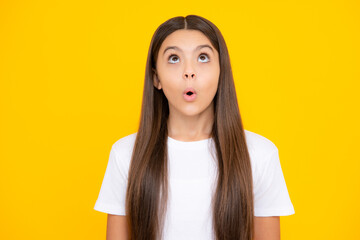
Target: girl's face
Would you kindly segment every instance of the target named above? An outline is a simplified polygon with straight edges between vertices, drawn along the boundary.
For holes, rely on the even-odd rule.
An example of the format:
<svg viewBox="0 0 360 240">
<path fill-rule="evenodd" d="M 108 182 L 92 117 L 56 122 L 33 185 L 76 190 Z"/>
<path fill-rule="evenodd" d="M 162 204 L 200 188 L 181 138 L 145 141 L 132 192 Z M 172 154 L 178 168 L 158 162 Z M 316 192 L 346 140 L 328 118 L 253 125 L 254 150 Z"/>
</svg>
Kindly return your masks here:
<svg viewBox="0 0 360 240">
<path fill-rule="evenodd" d="M 208 111 L 212 111 L 212 102 L 217 90 L 220 72 L 220 68 L 218 52 L 207 37 L 201 32 L 197 30 L 177 30 L 168 36 L 163 42 L 160 48 L 156 62 L 156 74 L 154 74 L 154 86 L 163 91 L 168 101 L 170 113 L 174 113 L 174 111 L 183 115 L 192 116 Z M 184 91 L 188 88 L 193 88 L 196 94 L 191 97 L 184 95 Z"/>
</svg>

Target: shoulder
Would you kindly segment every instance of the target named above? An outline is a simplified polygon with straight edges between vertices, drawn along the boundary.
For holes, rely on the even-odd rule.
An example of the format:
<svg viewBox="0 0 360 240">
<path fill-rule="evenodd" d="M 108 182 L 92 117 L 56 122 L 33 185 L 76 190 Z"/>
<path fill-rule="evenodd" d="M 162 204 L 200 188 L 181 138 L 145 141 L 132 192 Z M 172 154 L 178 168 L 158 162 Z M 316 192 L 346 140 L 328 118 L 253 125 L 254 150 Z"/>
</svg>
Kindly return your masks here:
<svg viewBox="0 0 360 240">
<path fill-rule="evenodd" d="M 131 152 L 134 145 L 137 133 L 137 132 L 130 134 L 119 139 L 113 143 L 112 148 L 113 149 L 118 153 L 128 153 L 129 151 Z"/>
<path fill-rule="evenodd" d="M 113 153 L 117 163 L 120 167 L 124 167 L 128 168 L 130 163 L 133 149 L 136 138 L 137 133 L 133 133 L 119 139 L 114 142 L 111 148 L 111 152 Z"/>
<path fill-rule="evenodd" d="M 259 134 L 245 129 L 245 136 L 248 149 L 251 160 L 256 163 L 266 161 L 270 155 L 276 153 L 278 150 L 276 145 L 269 139 Z"/>
</svg>

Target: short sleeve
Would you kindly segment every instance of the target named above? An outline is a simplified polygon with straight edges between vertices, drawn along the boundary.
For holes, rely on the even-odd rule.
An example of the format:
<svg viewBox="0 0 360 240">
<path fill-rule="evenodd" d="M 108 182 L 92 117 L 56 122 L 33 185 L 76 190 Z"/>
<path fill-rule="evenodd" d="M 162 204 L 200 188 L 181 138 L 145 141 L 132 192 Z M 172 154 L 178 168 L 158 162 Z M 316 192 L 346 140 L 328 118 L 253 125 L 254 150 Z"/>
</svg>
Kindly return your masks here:
<svg viewBox="0 0 360 240">
<path fill-rule="evenodd" d="M 254 187 L 254 216 L 282 216 L 291 215 L 295 213 L 294 208 L 290 199 L 286 184 L 282 170 L 279 157 L 278 149 L 275 146 L 275 150 L 262 162 L 258 172 L 257 180 Z"/>
<path fill-rule="evenodd" d="M 123 168 L 120 168 L 118 154 L 114 148 L 114 144 L 111 149 L 109 158 L 107 166 L 98 197 L 94 207 L 95 210 L 106 213 L 116 215 L 125 215 L 125 200 L 127 185 L 127 176 L 125 173 Z"/>
</svg>

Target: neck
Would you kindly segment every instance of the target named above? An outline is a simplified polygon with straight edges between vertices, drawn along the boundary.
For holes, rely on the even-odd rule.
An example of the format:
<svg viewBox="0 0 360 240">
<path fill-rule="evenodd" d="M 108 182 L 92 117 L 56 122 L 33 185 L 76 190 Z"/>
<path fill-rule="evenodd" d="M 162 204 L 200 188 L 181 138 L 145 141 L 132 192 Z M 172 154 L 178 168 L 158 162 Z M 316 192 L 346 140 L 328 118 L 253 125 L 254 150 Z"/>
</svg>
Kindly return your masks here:
<svg viewBox="0 0 360 240">
<path fill-rule="evenodd" d="M 170 110 L 168 121 L 168 134 L 170 137 L 180 141 L 196 141 L 206 139 L 211 137 L 212 128 L 214 120 L 213 102 L 209 107 L 202 112 L 196 115 L 191 116 L 182 114 L 177 111 Z"/>
</svg>

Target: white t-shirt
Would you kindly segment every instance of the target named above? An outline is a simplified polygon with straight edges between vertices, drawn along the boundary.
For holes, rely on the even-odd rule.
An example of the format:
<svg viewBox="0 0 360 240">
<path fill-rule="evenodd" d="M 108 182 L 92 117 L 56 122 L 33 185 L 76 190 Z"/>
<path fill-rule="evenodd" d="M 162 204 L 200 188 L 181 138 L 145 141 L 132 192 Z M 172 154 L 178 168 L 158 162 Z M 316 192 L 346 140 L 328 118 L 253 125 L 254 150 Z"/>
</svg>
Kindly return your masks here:
<svg viewBox="0 0 360 240">
<path fill-rule="evenodd" d="M 179 240 L 188 239 L 205 240 L 214 239 L 212 229 L 212 222 L 211 197 L 215 191 L 216 165 L 214 142 L 211 138 L 198 141 L 188 142 L 178 141 L 168 136 L 169 190 L 169 202 L 164 229 L 164 240 Z M 294 208 L 290 199 L 280 163 L 277 147 L 268 139 L 258 134 L 245 130 L 246 138 L 252 166 L 254 199 L 254 216 L 280 216 L 291 215 L 295 213 Z M 102 212 L 117 215 L 126 215 L 125 208 L 125 198 L 127 186 L 127 181 L 132 151 L 137 133 L 133 133 L 118 140 L 112 145 L 108 163 L 98 198 L 93 209 Z"/>
</svg>

